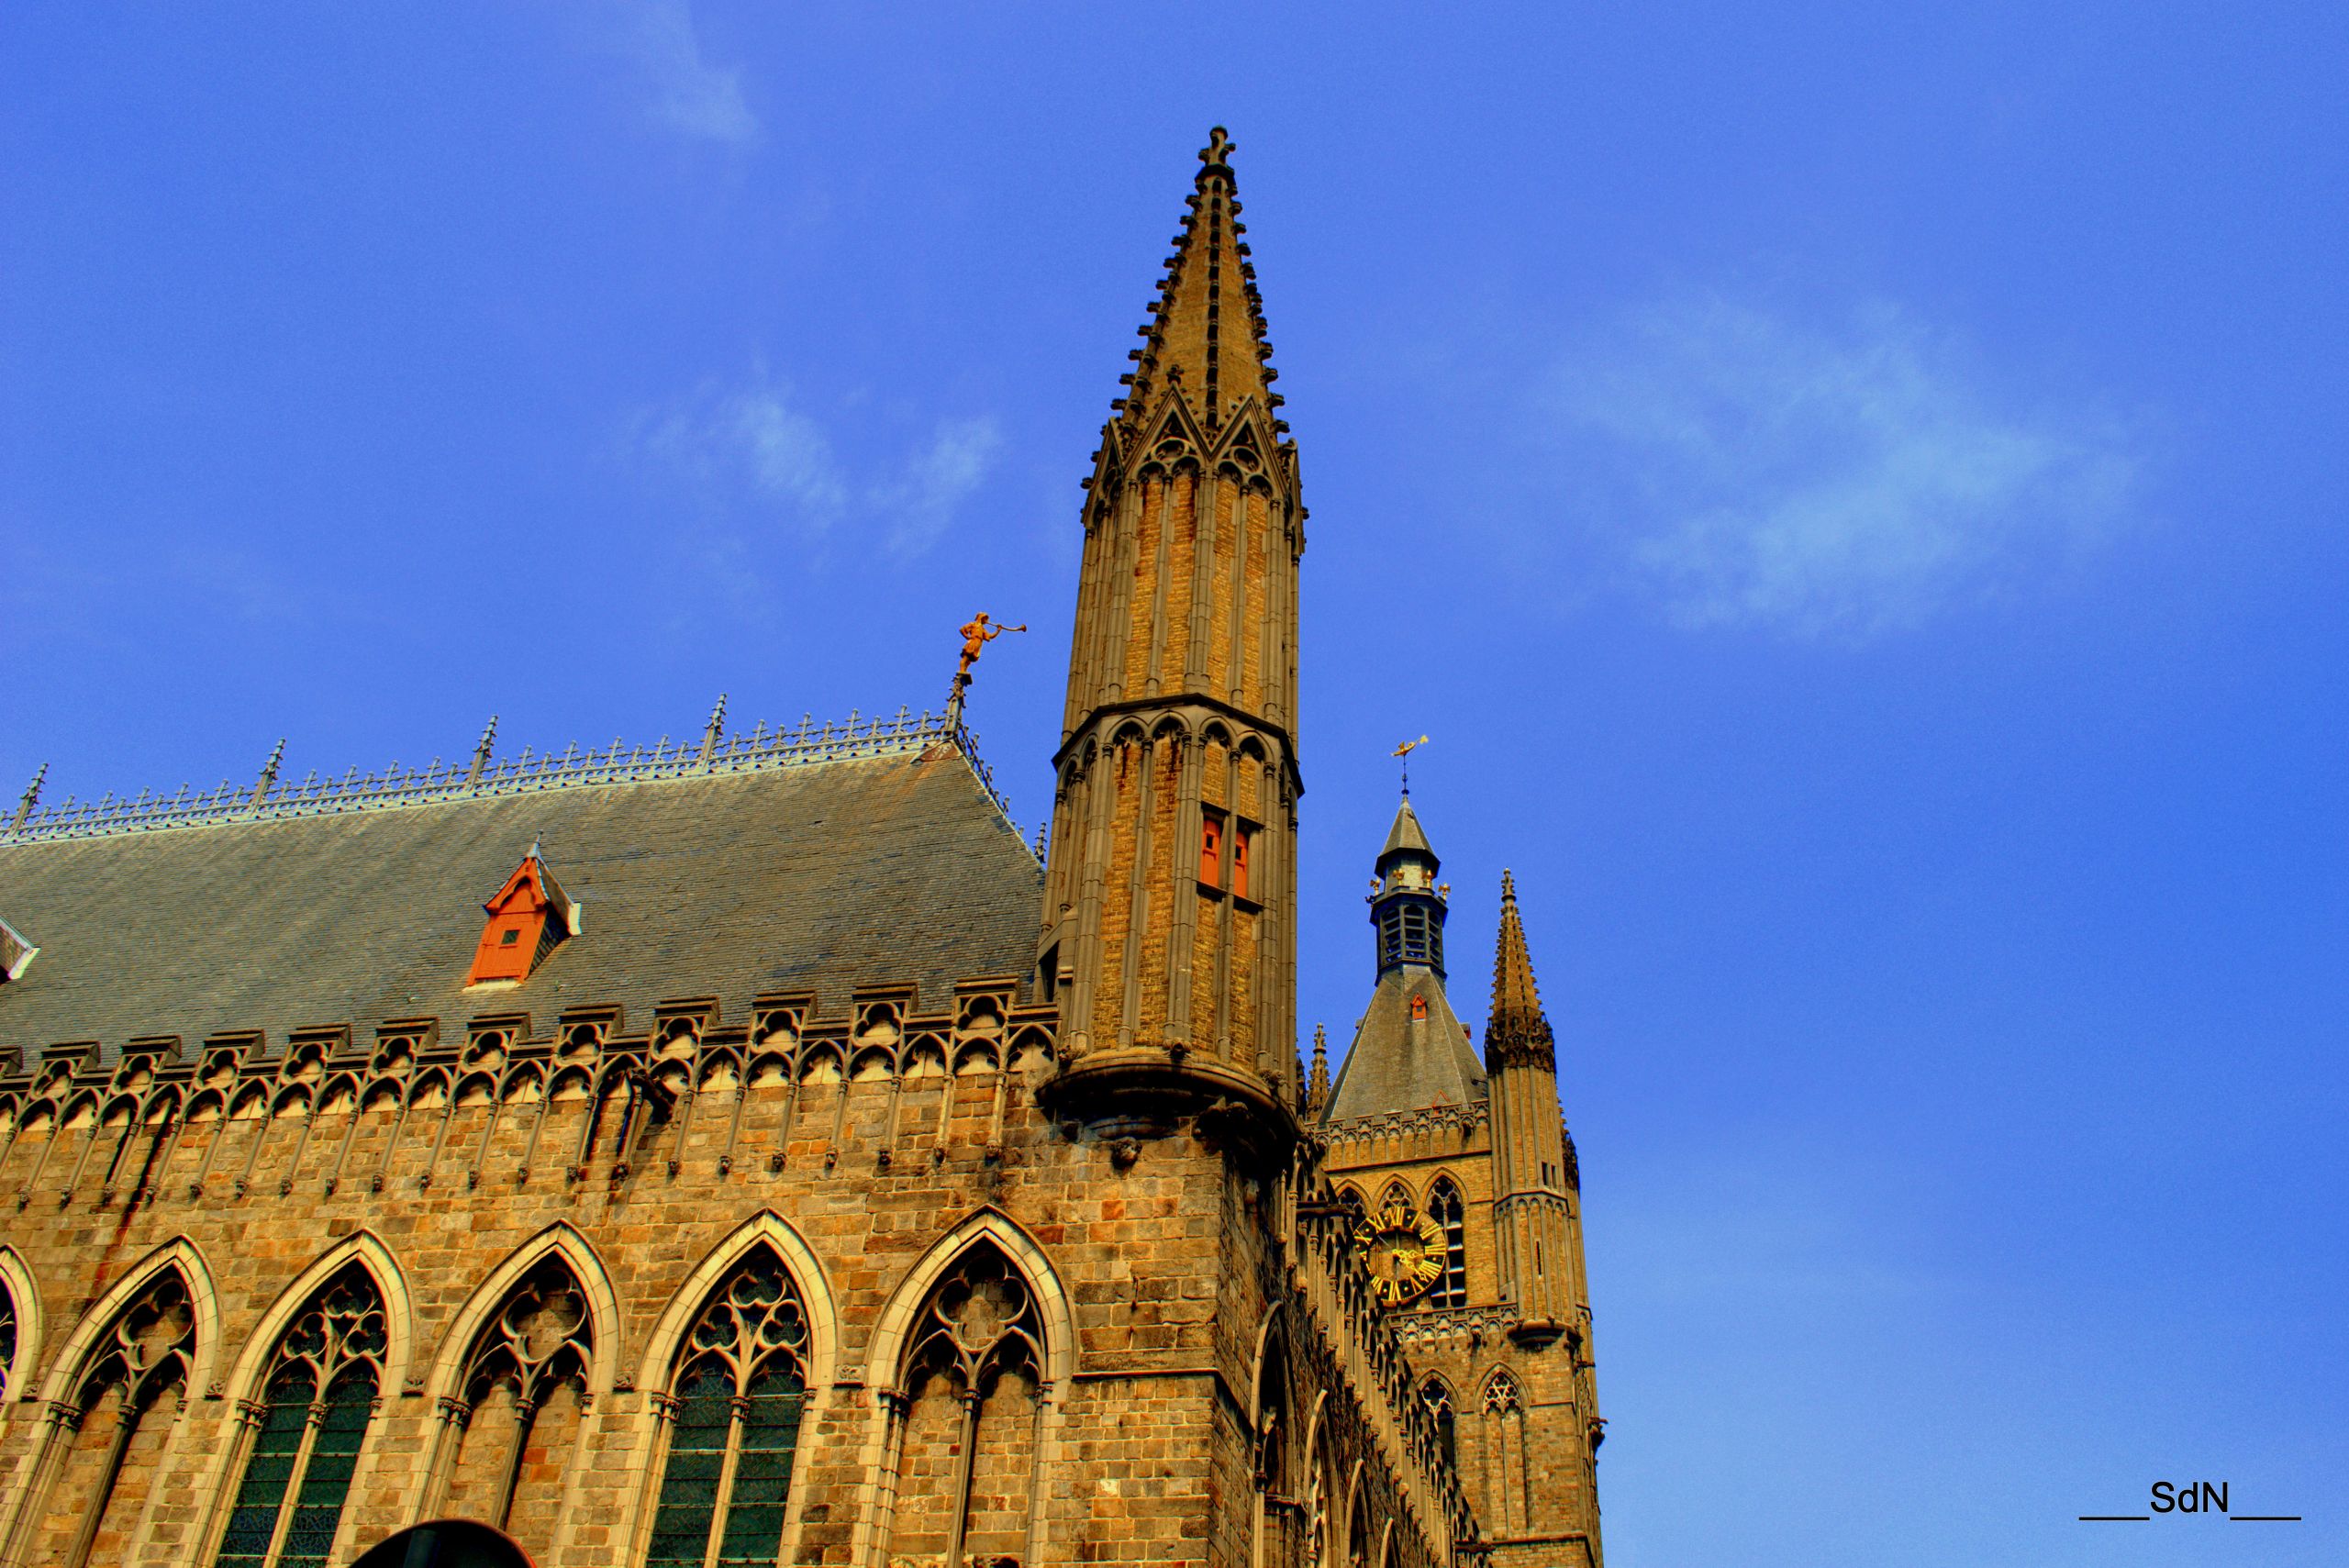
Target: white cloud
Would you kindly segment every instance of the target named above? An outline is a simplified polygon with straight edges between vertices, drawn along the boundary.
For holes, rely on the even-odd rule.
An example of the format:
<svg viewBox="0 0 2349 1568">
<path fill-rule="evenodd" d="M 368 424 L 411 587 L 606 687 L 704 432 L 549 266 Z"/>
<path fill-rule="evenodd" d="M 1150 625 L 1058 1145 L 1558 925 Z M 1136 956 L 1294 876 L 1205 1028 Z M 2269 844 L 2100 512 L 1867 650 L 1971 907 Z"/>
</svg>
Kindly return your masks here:
<svg viewBox="0 0 2349 1568">
<path fill-rule="evenodd" d="M 918 555 L 935 544 L 992 471 L 1003 439 L 997 421 L 989 417 L 942 417 L 911 456 L 883 468 L 876 477 L 859 478 L 843 461 L 826 425 L 796 406 L 787 386 L 763 379 L 746 389 L 726 393 L 708 389 L 668 411 L 639 420 L 637 443 L 643 452 L 698 483 L 725 513 L 754 509 L 784 520 L 807 542 L 852 530 L 903 556 Z"/>
<path fill-rule="evenodd" d="M 935 541 L 944 530 L 958 506 L 984 481 L 1003 442 L 999 427 L 993 418 L 984 417 L 942 420 L 928 450 L 912 461 L 904 481 L 878 486 L 872 498 L 879 512 L 892 518 L 889 545 L 901 554 L 918 554 Z"/>
<path fill-rule="evenodd" d="M 742 94 L 740 72 L 713 66 L 704 56 L 689 0 L 614 0 L 607 12 L 611 19 L 610 47 L 635 66 L 651 95 L 649 111 L 655 122 L 689 136 L 740 145 L 756 139 L 760 128 Z"/>
<path fill-rule="evenodd" d="M 2094 542 L 2118 521 L 2141 468 L 2125 430 L 2108 416 L 2003 396 L 1961 344 L 1891 306 L 1870 306 L 1831 329 L 1807 326 L 1715 295 L 1675 301 L 1588 344 L 1559 366 L 1542 408 L 1546 434 L 1609 513 L 1601 526 L 1621 544 L 1627 566 L 1687 626 L 1750 626 L 1799 635 L 1862 637 L 1918 622 L 1960 601 L 2004 591 Z"/>
</svg>

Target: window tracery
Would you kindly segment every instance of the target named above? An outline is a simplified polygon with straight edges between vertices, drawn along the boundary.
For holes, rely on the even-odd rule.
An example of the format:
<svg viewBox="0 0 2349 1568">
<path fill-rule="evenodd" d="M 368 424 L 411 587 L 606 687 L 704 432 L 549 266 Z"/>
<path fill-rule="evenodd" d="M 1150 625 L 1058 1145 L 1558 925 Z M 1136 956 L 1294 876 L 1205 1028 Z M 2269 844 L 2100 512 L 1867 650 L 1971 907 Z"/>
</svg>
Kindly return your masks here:
<svg viewBox="0 0 2349 1568">
<path fill-rule="evenodd" d="M 451 1415 L 465 1431 L 459 1461 L 460 1478 L 480 1482 L 487 1496 L 464 1497 L 467 1509 L 505 1529 L 511 1524 L 528 1456 L 542 1411 L 566 1390 L 584 1405 L 594 1345 L 592 1315 L 583 1287 L 562 1258 L 548 1256 L 518 1282 L 474 1344 L 461 1385 L 463 1393 Z M 497 1471 L 484 1473 L 474 1462 L 473 1445 L 486 1438 L 501 1439 L 506 1444 L 504 1462 Z M 483 1432 L 481 1417 L 494 1405 L 503 1413 L 502 1431 Z"/>
<path fill-rule="evenodd" d="M 1436 1308 L 1464 1307 L 1468 1299 L 1465 1261 L 1464 1203 L 1455 1184 L 1447 1176 L 1440 1176 L 1431 1188 L 1427 1212 L 1442 1230 L 1442 1268 L 1429 1295 L 1429 1305 Z"/>
<path fill-rule="evenodd" d="M 219 1568 L 322 1568 L 328 1560 L 383 1376 L 388 1332 L 383 1296 L 368 1271 L 353 1262 L 335 1275 L 293 1321 L 273 1353 L 262 1400 L 239 1411 L 250 1428 L 244 1473 L 216 1562 Z"/>
<path fill-rule="evenodd" d="M 175 1268 L 165 1268 L 113 1322 L 83 1372 L 70 1404 L 52 1410 L 53 1431 L 65 1447 L 39 1549 L 31 1560 L 85 1568 L 101 1544 L 118 1551 L 127 1517 L 134 1514 L 137 1498 L 125 1496 L 126 1462 L 143 1437 L 150 1443 L 172 1423 L 192 1372 L 195 1344 L 195 1310 L 187 1282 Z M 46 1477 L 37 1473 L 36 1483 L 47 1493 Z"/>
<path fill-rule="evenodd" d="M 807 1313 L 794 1281 L 775 1253 L 763 1247 L 739 1265 L 718 1288 L 685 1337 L 666 1407 L 674 1425 L 645 1568 L 716 1568 L 728 1564 L 774 1563 L 779 1554 L 805 1399 L 809 1333 Z"/>
<path fill-rule="evenodd" d="M 1026 1561 L 1036 1473 L 1035 1452 L 1047 1351 L 1041 1307 L 1026 1278 L 992 1245 L 980 1245 L 963 1254 L 932 1290 L 908 1329 L 897 1470 L 899 1508 L 891 1556 L 938 1554 L 949 1564 L 1008 1556 Z"/>
</svg>

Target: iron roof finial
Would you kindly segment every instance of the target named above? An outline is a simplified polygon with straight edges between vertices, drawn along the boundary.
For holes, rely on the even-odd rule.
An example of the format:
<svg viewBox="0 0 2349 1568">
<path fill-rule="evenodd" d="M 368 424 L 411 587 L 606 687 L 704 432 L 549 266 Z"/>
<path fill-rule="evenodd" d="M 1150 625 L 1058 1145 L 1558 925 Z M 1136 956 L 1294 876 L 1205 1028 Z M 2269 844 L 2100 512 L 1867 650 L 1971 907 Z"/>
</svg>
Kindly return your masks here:
<svg viewBox="0 0 2349 1568">
<path fill-rule="evenodd" d="M 38 804 L 49 765 L 45 761 L 40 765 L 24 793 L 10 827 L 12 832 L 21 828 L 29 817 Z"/>
<path fill-rule="evenodd" d="M 286 741 L 285 738 L 280 737 L 262 771 L 251 797 L 251 804 L 258 805 L 265 799 L 277 779 Z"/>
<path fill-rule="evenodd" d="M 703 740 L 698 760 L 704 765 L 710 762 L 722 733 L 728 700 L 728 694 L 721 693 L 709 717 Z"/>
<path fill-rule="evenodd" d="M 469 785 L 478 782 L 489 760 L 498 727 L 498 715 L 493 714 L 477 743 L 466 781 Z"/>
</svg>

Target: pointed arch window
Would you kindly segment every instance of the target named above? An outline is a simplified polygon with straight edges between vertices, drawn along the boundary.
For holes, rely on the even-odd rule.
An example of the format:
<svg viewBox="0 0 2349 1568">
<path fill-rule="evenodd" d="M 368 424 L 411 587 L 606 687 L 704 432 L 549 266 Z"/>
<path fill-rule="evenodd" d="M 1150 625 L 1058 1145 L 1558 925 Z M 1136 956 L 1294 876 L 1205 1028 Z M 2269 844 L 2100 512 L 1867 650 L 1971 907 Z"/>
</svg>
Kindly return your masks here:
<svg viewBox="0 0 2349 1568">
<path fill-rule="evenodd" d="M 17 1304 L 6 1281 L 0 1281 L 0 1400 L 5 1400 L 9 1392 L 9 1381 L 15 1362 L 19 1334 Z"/>
<path fill-rule="evenodd" d="M 479 1518 L 511 1532 L 518 1515 L 518 1497 L 532 1480 L 559 1497 L 561 1472 L 567 1461 L 586 1396 L 587 1373 L 594 1353 L 593 1319 L 584 1288 L 560 1256 L 542 1259 L 517 1285 L 476 1340 L 466 1362 L 460 1397 L 442 1413 L 462 1429 L 446 1513 Z M 540 1462 L 533 1469 L 527 1463 L 535 1453 Z"/>
<path fill-rule="evenodd" d="M 897 1444 L 896 1516 L 890 1558 L 924 1557 L 953 1564 L 1007 1556 L 1029 1562 L 1037 1480 L 1035 1437 L 1041 1404 L 1045 1339 L 1040 1305 L 1026 1280 L 998 1250 L 984 1243 L 963 1254 L 919 1308 L 908 1333 Z"/>
<path fill-rule="evenodd" d="M 1526 1427 L 1522 1397 L 1515 1378 L 1505 1368 L 1495 1371 L 1485 1385 L 1483 1407 L 1485 1488 L 1487 1511 L 1494 1523 L 1508 1529 L 1525 1529 L 1530 1517 L 1530 1470 L 1526 1450 Z"/>
<path fill-rule="evenodd" d="M 141 1292 L 102 1338 L 68 1405 L 51 1409 L 51 1433 L 37 1469 L 26 1510 L 36 1518 L 38 1546 L 28 1561 L 77 1568 L 120 1554 L 139 1508 L 160 1448 L 185 1397 L 195 1346 L 195 1311 L 187 1283 L 175 1268 L 166 1268 Z"/>
<path fill-rule="evenodd" d="M 1439 1376 L 1431 1375 L 1420 1385 L 1418 1400 L 1427 1415 L 1437 1451 L 1447 1468 L 1457 1470 L 1456 1417 L 1451 1391 Z"/>
<path fill-rule="evenodd" d="M 809 1331 L 807 1313 L 793 1278 L 772 1250 L 762 1247 L 727 1276 L 687 1334 L 663 1408 L 673 1427 L 645 1568 L 718 1568 L 722 1565 L 774 1562 L 778 1559 L 805 1402 Z"/>
<path fill-rule="evenodd" d="M 1429 1294 L 1429 1305 L 1439 1308 L 1466 1306 L 1468 1298 L 1465 1263 L 1464 1204 L 1458 1188 L 1449 1176 L 1439 1176 L 1430 1191 L 1427 1212 L 1442 1229 L 1443 1236 L 1442 1271 Z"/>
<path fill-rule="evenodd" d="M 247 1448 L 243 1474 L 216 1563 L 217 1568 L 322 1568 L 328 1561 L 383 1377 L 388 1334 L 383 1296 L 371 1273 L 354 1262 L 329 1280 L 295 1318 L 273 1351 L 262 1401 L 241 1406 Z"/>
</svg>

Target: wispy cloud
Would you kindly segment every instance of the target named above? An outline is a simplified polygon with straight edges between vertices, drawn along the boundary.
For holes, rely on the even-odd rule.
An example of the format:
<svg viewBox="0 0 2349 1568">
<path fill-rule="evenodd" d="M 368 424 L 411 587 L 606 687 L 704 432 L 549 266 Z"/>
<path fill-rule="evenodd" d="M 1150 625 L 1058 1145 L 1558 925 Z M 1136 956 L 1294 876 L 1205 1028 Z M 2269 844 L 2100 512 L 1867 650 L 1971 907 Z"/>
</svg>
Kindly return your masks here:
<svg viewBox="0 0 2349 1568">
<path fill-rule="evenodd" d="M 689 137 L 742 145 L 756 139 L 761 128 L 743 95 L 740 72 L 713 65 L 704 53 L 689 0 L 608 0 L 601 8 L 606 47 L 629 63 L 650 97 L 646 109 L 656 124 Z"/>
<path fill-rule="evenodd" d="M 851 534 L 905 558 L 921 554 L 943 537 L 960 508 L 988 478 L 1003 443 L 999 425 L 991 416 L 941 417 L 911 454 L 861 475 L 841 458 L 828 427 L 796 405 L 789 387 L 764 378 L 730 392 L 707 389 L 666 410 L 640 419 L 636 443 L 644 454 L 696 483 L 725 511 L 756 510 L 790 527 L 807 543 Z"/>
<path fill-rule="evenodd" d="M 1558 364 L 1539 403 L 1542 431 L 1585 485 L 1631 571 L 1683 625 L 1750 627 L 1802 636 L 1865 637 L 1921 621 L 1956 603 L 2010 589 L 2102 538 L 2122 517 L 2143 467 L 2131 431 L 2110 415 L 2004 390 L 1974 352 L 1898 307 L 1876 304 L 1829 327 L 1805 323 L 1716 295 L 1677 299 L 1594 337 Z"/>
</svg>

